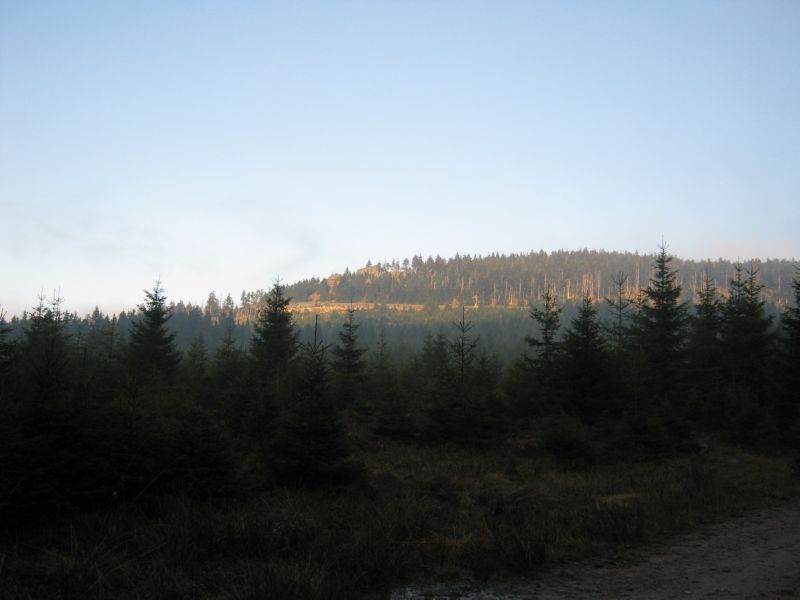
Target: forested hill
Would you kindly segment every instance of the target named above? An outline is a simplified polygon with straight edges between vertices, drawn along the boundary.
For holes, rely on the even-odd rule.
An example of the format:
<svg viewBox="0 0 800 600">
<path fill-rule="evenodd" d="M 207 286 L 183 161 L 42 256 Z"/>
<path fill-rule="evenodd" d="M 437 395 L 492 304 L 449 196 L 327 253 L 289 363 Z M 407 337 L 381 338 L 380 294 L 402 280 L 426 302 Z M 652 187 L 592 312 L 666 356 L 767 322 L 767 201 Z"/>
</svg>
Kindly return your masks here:
<svg viewBox="0 0 800 600">
<path fill-rule="evenodd" d="M 360 312 L 363 341 L 371 348 L 383 330 L 394 350 L 417 349 L 430 329 L 450 326 L 454 318 L 451 311 L 437 309 L 464 305 L 478 309 L 471 314 L 486 349 L 505 357 L 519 352 L 522 342 L 519 331 L 531 325 L 525 310 L 495 310 L 491 308 L 526 308 L 539 303 L 544 288 L 551 287 L 559 305 L 565 306 L 564 323 L 573 316 L 582 294 L 587 293 L 595 300 L 616 297 L 615 278 L 625 274 L 625 296 L 630 300 L 647 286 L 655 256 L 632 253 L 581 250 L 502 255 L 421 258 L 376 264 L 320 279 L 315 278 L 287 285 L 286 293 L 299 320 L 301 338 L 308 337 L 315 313 L 323 316 L 320 322 L 325 339 L 335 339 L 341 313 L 352 303 Z M 211 351 L 217 348 L 228 334 L 245 347 L 252 337 L 252 325 L 266 301 L 265 290 L 242 291 L 238 304 L 230 294 L 221 301 L 213 291 L 201 305 L 178 300 L 173 303 L 169 328 L 177 334 L 177 345 L 184 351 L 200 336 Z M 744 269 L 757 268 L 757 279 L 765 286 L 761 293 L 768 312 L 776 315 L 792 304 L 793 263 L 789 259 L 745 262 Z M 677 270 L 677 282 L 682 288 L 682 301 L 695 300 L 705 274 L 715 281 L 719 293 L 725 296 L 736 265 L 729 260 L 697 261 L 675 258 L 670 265 Z M 89 335 L 103 323 L 111 325 L 110 317 L 98 311 L 84 318 L 68 312 L 69 330 L 78 339 Z M 114 330 L 124 336 L 131 322 L 139 317 L 136 310 L 115 315 Z M 20 340 L 29 324 L 28 314 L 10 319 L 11 336 Z M 383 307 L 414 309 L 421 311 L 377 310 L 363 310 Z M 387 330 L 386 323 L 404 324 Z M 600 301 L 601 310 L 607 305 Z"/>
<path fill-rule="evenodd" d="M 287 292 L 296 302 L 355 302 L 484 306 L 516 307 L 528 305 L 531 300 L 539 300 L 545 287 L 552 287 L 560 304 L 576 302 L 587 292 L 593 299 L 612 297 L 615 292 L 614 280 L 621 273 L 627 277 L 625 287 L 628 295 L 632 296 L 645 287 L 651 272 L 654 256 L 625 252 L 578 250 L 547 253 L 543 251 L 523 254 L 492 254 L 485 256 L 457 255 L 450 259 L 415 256 L 411 259 L 366 265 L 354 272 L 348 270 L 322 279 L 314 278 L 289 285 Z M 717 288 L 724 294 L 734 271 L 735 262 L 723 259 L 697 261 L 675 258 L 672 264 L 678 272 L 678 284 L 682 286 L 684 301 L 694 298 L 705 274 L 716 282 Z M 764 287 L 764 300 L 781 311 L 791 299 L 792 261 L 783 259 L 772 259 L 765 261 L 747 261 L 746 266 L 754 266 Z M 263 290 L 242 294 L 240 309 L 259 304 L 264 294 Z"/>
</svg>

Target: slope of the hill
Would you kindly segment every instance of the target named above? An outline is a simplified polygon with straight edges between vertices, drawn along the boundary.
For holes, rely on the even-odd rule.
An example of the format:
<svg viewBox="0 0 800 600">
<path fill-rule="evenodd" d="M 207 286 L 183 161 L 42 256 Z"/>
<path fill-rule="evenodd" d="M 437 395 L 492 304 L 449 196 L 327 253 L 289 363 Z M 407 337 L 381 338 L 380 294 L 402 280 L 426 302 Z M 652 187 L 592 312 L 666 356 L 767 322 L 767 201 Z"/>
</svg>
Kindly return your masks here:
<svg viewBox="0 0 800 600">
<path fill-rule="evenodd" d="M 540 299 L 544 289 L 551 286 L 560 302 L 571 303 L 588 293 L 594 299 L 615 296 L 616 288 L 615 280 L 622 274 L 625 278 L 624 291 L 631 297 L 645 287 L 652 268 L 653 256 L 619 252 L 579 250 L 578 251 L 532 252 L 525 254 L 492 254 L 485 256 L 458 255 L 449 259 L 415 256 L 411 259 L 374 264 L 368 262 L 366 267 L 323 278 L 313 278 L 289 285 L 287 292 L 297 302 L 358 302 L 392 304 L 492 306 L 519 307 Z M 691 299 L 701 287 L 705 275 L 714 280 L 723 294 L 735 272 L 736 263 L 724 259 L 696 261 L 676 257 L 671 264 L 678 272 L 685 299 Z M 764 299 L 779 310 L 785 306 L 791 295 L 792 262 L 784 259 L 744 262 L 743 269 L 756 269 L 758 278 L 764 285 Z M 242 296 L 242 305 L 257 304 L 264 292 L 256 291 Z"/>
</svg>

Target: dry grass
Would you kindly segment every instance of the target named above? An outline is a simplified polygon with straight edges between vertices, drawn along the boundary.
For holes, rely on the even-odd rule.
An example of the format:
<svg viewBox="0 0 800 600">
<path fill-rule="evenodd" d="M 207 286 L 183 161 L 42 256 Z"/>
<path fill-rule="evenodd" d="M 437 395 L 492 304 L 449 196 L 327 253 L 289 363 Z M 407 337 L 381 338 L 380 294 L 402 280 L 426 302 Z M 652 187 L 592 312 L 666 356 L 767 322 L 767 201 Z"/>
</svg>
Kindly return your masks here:
<svg viewBox="0 0 800 600">
<path fill-rule="evenodd" d="M 318 492 L 275 490 L 246 500 L 212 503 L 173 498 L 149 507 L 134 506 L 54 524 L 48 531 L 7 534 L 0 545 L 0 596 L 12 598 L 216 598 L 220 599 L 381 597 L 389 587 L 410 579 L 435 580 L 464 575 L 475 577 L 530 575 L 544 563 L 588 556 L 614 545 L 635 543 L 797 495 L 799 482 L 785 458 L 760 456 L 718 445 L 702 455 L 674 458 L 658 462 L 617 464 L 568 471 L 546 456 L 525 456 L 511 442 L 483 452 L 446 446 L 414 446 L 373 440 L 360 450 L 366 473 L 362 481 L 348 488 Z"/>
</svg>

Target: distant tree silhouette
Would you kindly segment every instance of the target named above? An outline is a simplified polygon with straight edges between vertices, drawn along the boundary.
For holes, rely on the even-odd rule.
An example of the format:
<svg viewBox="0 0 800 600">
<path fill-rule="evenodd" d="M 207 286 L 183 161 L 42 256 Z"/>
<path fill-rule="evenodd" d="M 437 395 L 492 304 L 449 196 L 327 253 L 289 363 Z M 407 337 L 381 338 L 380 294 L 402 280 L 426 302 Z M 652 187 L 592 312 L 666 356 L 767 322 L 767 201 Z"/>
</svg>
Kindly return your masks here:
<svg viewBox="0 0 800 600">
<path fill-rule="evenodd" d="M 218 299 L 214 291 L 211 291 L 205 303 L 204 314 L 214 319 L 218 319 L 222 312 L 222 308 Z"/>
<path fill-rule="evenodd" d="M 363 389 L 366 366 L 363 356 L 367 349 L 359 347 L 357 330 L 359 326 L 354 319 L 355 311 L 352 307 L 347 310 L 346 317 L 338 334 L 339 342 L 332 350 L 334 356 L 333 367 L 336 383 L 335 387 L 337 396 L 341 406 L 352 407 L 357 406 L 360 402 Z"/>
<path fill-rule="evenodd" d="M 537 323 L 539 331 L 539 337 L 526 336 L 525 341 L 534 352 L 533 357 L 525 353 L 524 360 L 532 376 L 532 381 L 535 388 L 533 394 L 545 411 L 551 410 L 555 395 L 556 375 L 556 359 L 559 347 L 559 343 L 556 338 L 560 325 L 560 314 L 564 308 L 556 306 L 556 298 L 552 288 L 547 286 L 543 295 L 543 303 L 541 307 L 531 306 L 529 313 L 531 318 Z"/>
<path fill-rule="evenodd" d="M 32 386 L 32 399 L 40 405 L 63 399 L 67 391 L 67 382 L 69 375 L 70 354 L 66 329 L 66 317 L 61 308 L 63 300 L 59 297 L 53 297 L 48 303 L 41 295 L 37 304 L 30 316 L 29 325 L 25 332 L 22 350 L 23 356 L 22 364 L 27 372 L 28 380 Z"/>
<path fill-rule="evenodd" d="M 774 418 L 773 403 L 777 392 L 774 377 L 774 367 L 777 359 L 773 323 L 773 317 L 766 313 L 762 294 L 763 286 L 758 279 L 758 270 L 752 263 L 746 268 L 738 263 L 734 266 L 734 275 L 729 284 L 729 295 L 722 307 L 721 347 L 724 367 L 725 395 L 725 414 L 723 426 L 729 437 L 738 443 L 760 444 L 777 437 L 778 424 Z"/>
<path fill-rule="evenodd" d="M 636 312 L 632 315 L 629 333 L 630 343 L 629 352 L 630 360 L 632 403 L 628 407 L 628 438 L 626 443 L 643 452 L 662 455 L 696 448 L 687 415 L 686 371 L 687 367 L 687 340 L 689 313 L 686 303 L 680 301 L 681 289 L 677 282 L 677 272 L 671 268 L 672 257 L 668 253 L 663 242 L 653 264 L 653 272 L 636 303 Z"/>
<path fill-rule="evenodd" d="M 299 347 L 292 314 L 289 308 L 291 299 L 284 295 L 285 287 L 277 280 L 266 298 L 266 304 L 260 311 L 256 322 L 250 350 L 255 371 L 256 380 L 265 387 L 267 394 L 275 400 L 285 399 L 291 375 L 290 368 Z"/>
<path fill-rule="evenodd" d="M 642 380 L 647 387 L 646 396 L 658 400 L 664 409 L 669 399 L 676 400 L 675 391 L 680 387 L 685 365 L 685 355 L 686 337 L 689 315 L 687 305 L 679 301 L 682 287 L 677 284 L 677 272 L 672 269 L 670 265 L 672 258 L 667 252 L 666 245 L 662 243 L 653 265 L 654 271 L 632 317 L 632 334 L 636 352 L 640 352 L 644 370 Z"/>
<path fill-rule="evenodd" d="M 347 460 L 350 453 L 344 437 L 339 412 L 329 396 L 328 371 L 325 359 L 326 346 L 318 336 L 318 325 L 315 321 L 313 339 L 301 347 L 293 398 L 290 404 L 280 418 L 277 434 L 271 444 L 273 469 L 278 482 L 301 487 L 310 487 L 347 481 L 355 472 L 351 463 Z"/>
<path fill-rule="evenodd" d="M 695 395 L 692 410 L 695 417 L 703 419 L 706 426 L 714 427 L 722 417 L 722 408 L 719 404 L 721 399 L 722 373 L 721 337 L 722 321 L 722 304 L 714 281 L 706 274 L 703 279 L 702 288 L 697 291 L 698 302 L 690 322 L 688 349 L 689 361 L 689 375 Z"/>
<path fill-rule="evenodd" d="M 784 336 L 781 354 L 780 368 L 781 374 L 781 393 L 777 416 L 784 429 L 793 432 L 787 443 L 800 451 L 800 267 L 795 266 L 796 273 L 792 281 L 792 286 L 794 297 L 794 305 L 786 308 L 782 316 L 781 321 Z"/>
<path fill-rule="evenodd" d="M 182 371 L 185 379 L 185 387 L 195 400 L 201 404 L 205 405 L 209 390 L 210 377 L 209 370 L 209 358 L 203 334 L 199 334 L 194 336 L 192 343 L 189 349 L 185 354 Z"/>
<path fill-rule="evenodd" d="M 221 310 L 222 312 L 222 316 L 229 320 L 233 320 L 236 307 L 233 298 L 229 292 L 223 302 Z"/>
<path fill-rule="evenodd" d="M 463 305 L 461 319 L 452 324 L 455 329 L 455 334 L 449 341 L 442 335 L 427 339 L 422 358 L 431 369 L 429 373 L 432 394 L 429 404 L 429 414 L 430 420 L 429 433 L 430 437 L 462 443 L 473 444 L 482 440 L 487 432 L 489 424 L 484 410 L 487 397 L 480 395 L 475 378 L 476 349 L 479 341 L 471 334 L 474 325 L 466 319 Z M 483 367 L 489 367 L 487 362 Z"/>
<path fill-rule="evenodd" d="M 210 368 L 211 393 L 209 399 L 209 405 L 227 426 L 235 438 L 242 438 L 252 430 L 254 416 L 259 413 L 258 403 L 247 383 L 248 362 L 246 354 L 236 343 L 233 336 L 234 324 L 229 319 L 225 325 L 225 333 L 220 345 L 214 353 Z"/>
<path fill-rule="evenodd" d="M 233 322 L 228 322 L 225 327 L 225 333 L 221 343 L 217 349 L 214 358 L 214 368 L 213 366 L 214 377 L 218 377 L 221 383 L 229 376 L 233 373 L 240 371 L 241 364 L 243 360 L 242 351 L 237 346 L 233 336 Z"/>
<path fill-rule="evenodd" d="M 722 308 L 722 344 L 728 379 L 733 385 L 758 393 L 764 391 L 770 364 L 774 358 L 773 349 L 772 323 L 773 318 L 765 312 L 765 303 L 761 296 L 764 285 L 758 281 L 758 268 L 751 263 L 746 269 L 738 262 L 734 267 L 734 275 L 729 284 L 729 295 Z"/>
<path fill-rule="evenodd" d="M 604 416 L 613 416 L 619 412 L 618 399 L 614 392 L 612 369 L 595 308 L 590 297 L 585 293 L 577 315 L 565 332 L 558 356 L 558 393 L 566 412 L 583 420 L 591 423 Z"/>
<path fill-rule="evenodd" d="M 454 364 L 460 394 L 464 392 L 466 386 L 469 380 L 470 370 L 475 359 L 475 351 L 479 341 L 470 334 L 474 327 L 471 321 L 466 321 L 465 314 L 465 307 L 462 305 L 462 313 L 460 321 L 453 323 L 457 331 L 456 335 L 450 344 L 450 349 L 452 360 Z"/>
<path fill-rule="evenodd" d="M 563 309 L 557 307 L 554 293 L 551 287 L 547 287 L 543 295 L 543 306 L 540 308 L 536 306 L 530 306 L 530 316 L 539 325 L 539 338 L 527 336 L 526 341 L 530 347 L 537 351 L 537 355 L 531 359 L 532 365 L 548 366 L 555 358 L 558 345 L 556 337 L 560 324 L 560 314 Z"/>
<path fill-rule="evenodd" d="M 794 306 L 788 306 L 782 316 L 782 324 L 786 335 L 787 347 L 793 350 L 798 350 L 794 357 L 800 357 L 800 266 L 795 266 L 796 274 L 793 279 L 792 284 Z"/>
<path fill-rule="evenodd" d="M 465 444 L 482 445 L 488 440 L 499 433 L 505 425 L 507 407 L 501 403 L 500 388 L 502 369 L 497 357 L 482 350 L 470 368 L 467 389 L 467 417 L 463 428 L 466 434 Z"/>
<path fill-rule="evenodd" d="M 4 395 L 7 393 L 8 385 L 6 378 L 11 366 L 13 355 L 14 347 L 8 337 L 11 332 L 11 328 L 7 323 L 5 319 L 6 312 L 0 307 L 0 401 L 4 400 Z"/>
<path fill-rule="evenodd" d="M 120 336 L 118 330 L 118 323 L 116 317 L 109 318 L 96 307 L 88 319 L 88 330 L 83 338 L 83 343 L 78 345 L 81 367 L 80 390 L 75 394 L 91 404 L 106 403 L 116 395 L 120 380 L 124 378 L 124 369 L 120 368 L 123 361 L 120 351 Z"/>
<path fill-rule="evenodd" d="M 155 385 L 172 384 L 180 359 L 180 355 L 175 342 L 176 334 L 167 328 L 167 323 L 171 317 L 171 310 L 166 303 L 166 296 L 160 280 L 156 280 L 152 290 L 145 290 L 145 302 L 138 307 L 140 313 L 137 319 L 131 321 L 129 345 L 129 352 L 134 368 L 134 378 L 138 381 Z"/>
<path fill-rule="evenodd" d="M 612 344 L 612 348 L 619 359 L 623 353 L 625 338 L 627 330 L 628 309 L 632 306 L 632 301 L 626 296 L 625 289 L 627 281 L 627 274 L 620 272 L 613 279 L 615 294 L 613 298 L 606 298 L 605 300 L 610 307 L 612 312 L 611 324 L 607 327 Z"/>
<path fill-rule="evenodd" d="M 321 299 L 345 302 L 352 298 L 359 298 L 366 302 L 387 303 L 410 302 L 437 306 L 451 302 L 454 298 L 481 306 L 503 306 L 530 304 L 540 298 L 544 281 L 551 285 L 559 305 L 577 304 L 575 291 L 591 281 L 592 290 L 599 296 L 615 296 L 614 279 L 622 272 L 628 274 L 628 281 L 634 295 L 642 285 L 638 273 L 648 273 L 653 257 L 636 253 L 579 250 L 575 251 L 535 252 L 519 254 L 491 254 L 483 256 L 458 255 L 449 259 L 415 256 L 410 260 L 410 267 L 399 277 L 382 263 L 370 264 L 373 268 L 342 272 L 337 278 L 335 286 L 328 286 L 326 278 L 314 278 L 292 284 L 287 293 L 301 299 L 317 293 Z M 771 290 L 766 299 L 779 305 L 789 300 L 785 287 L 778 282 L 791 279 L 791 266 L 784 260 L 766 262 L 762 268 L 763 279 Z M 731 263 L 723 259 L 702 262 L 676 258 L 671 265 L 681 271 L 687 282 L 707 271 L 710 277 L 719 282 L 725 281 Z M 684 288 L 681 300 L 690 301 L 689 290 Z"/>
<path fill-rule="evenodd" d="M 421 353 L 416 357 L 413 375 L 413 383 L 418 389 L 418 393 L 422 399 L 423 409 L 429 418 L 430 422 L 426 428 L 426 434 L 433 438 L 447 438 L 451 436 L 450 421 L 455 403 L 455 378 L 450 357 L 449 343 L 443 332 L 438 332 L 436 337 L 429 333 L 426 335 Z"/>
<path fill-rule="evenodd" d="M 389 357 L 385 333 L 381 331 L 378 344 L 368 369 L 367 377 L 370 406 L 375 415 L 375 428 L 378 433 L 392 437 L 403 438 L 411 436 L 414 431 L 414 421 L 407 401 L 399 392 L 396 374 Z"/>
</svg>

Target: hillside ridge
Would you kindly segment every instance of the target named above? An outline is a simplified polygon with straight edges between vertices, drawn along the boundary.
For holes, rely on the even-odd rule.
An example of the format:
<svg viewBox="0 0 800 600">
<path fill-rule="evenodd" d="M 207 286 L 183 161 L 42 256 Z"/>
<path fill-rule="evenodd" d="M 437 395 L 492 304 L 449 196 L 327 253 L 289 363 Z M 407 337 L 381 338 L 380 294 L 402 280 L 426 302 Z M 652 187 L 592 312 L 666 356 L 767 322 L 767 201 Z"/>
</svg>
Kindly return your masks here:
<svg viewBox="0 0 800 600">
<path fill-rule="evenodd" d="M 617 292 L 616 281 L 622 275 L 624 294 L 633 299 L 646 285 L 652 269 L 653 254 L 585 249 L 581 250 L 474 256 L 457 254 L 451 258 L 415 256 L 409 259 L 373 263 L 369 260 L 364 267 L 300 281 L 287 285 L 286 293 L 293 298 L 297 312 L 315 311 L 332 312 L 344 311 L 349 306 L 359 309 L 371 309 L 378 305 L 399 310 L 420 310 L 424 307 L 458 306 L 523 308 L 540 300 L 545 289 L 551 288 L 559 303 L 576 303 L 586 294 L 595 301 L 614 296 Z M 737 262 L 722 258 L 702 260 L 686 259 L 674 256 L 672 264 L 678 273 L 678 284 L 683 287 L 682 300 L 693 302 L 705 276 L 714 281 L 722 296 L 726 294 L 729 282 L 735 273 Z M 780 311 L 791 301 L 791 281 L 795 268 L 793 261 L 786 259 L 754 260 L 740 263 L 744 269 L 753 268 L 764 287 L 763 299 Z M 261 304 L 266 291 L 242 292 L 240 308 L 243 319 Z"/>
</svg>

